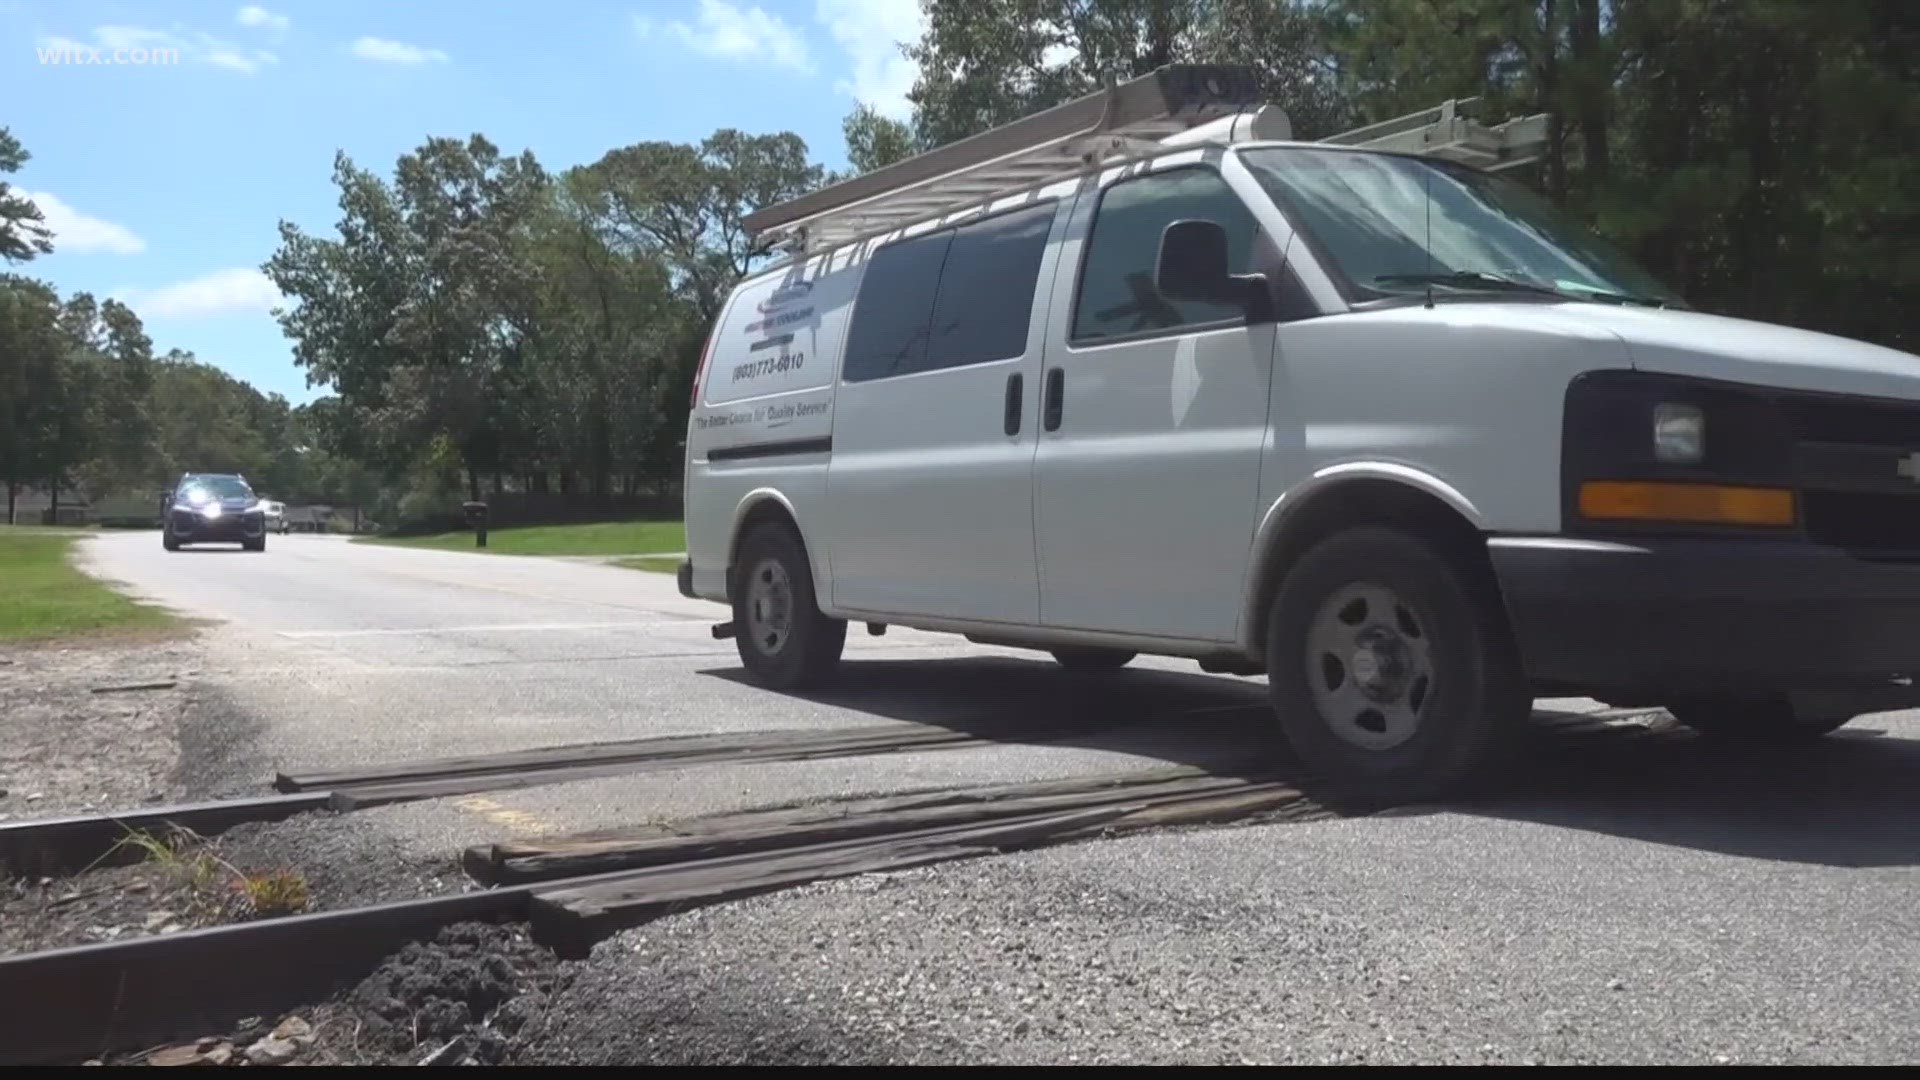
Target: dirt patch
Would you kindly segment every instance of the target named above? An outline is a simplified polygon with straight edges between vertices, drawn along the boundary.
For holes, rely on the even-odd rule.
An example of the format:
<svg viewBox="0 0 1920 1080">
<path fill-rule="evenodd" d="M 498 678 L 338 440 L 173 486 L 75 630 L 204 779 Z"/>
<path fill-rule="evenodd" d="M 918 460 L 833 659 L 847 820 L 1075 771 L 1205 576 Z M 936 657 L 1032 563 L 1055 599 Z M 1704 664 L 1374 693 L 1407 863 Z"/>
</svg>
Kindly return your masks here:
<svg viewBox="0 0 1920 1080">
<path fill-rule="evenodd" d="M 449 927 L 430 941 L 413 943 L 387 959 L 366 979 L 315 1007 L 272 1017 L 248 1017 L 226 1032 L 212 1032 L 177 1044 L 112 1055 L 95 1064 L 234 1065 L 475 1065 L 504 1063 L 511 1060 L 519 1034 L 542 1016 L 571 968 L 529 941 L 523 929 L 475 923 Z"/>
<path fill-rule="evenodd" d="M 311 1059 L 316 1064 L 499 1064 L 511 1057 L 517 1037 L 549 1008 L 553 996 L 566 981 L 570 967 L 530 941 L 522 927 L 465 924 L 446 929 L 431 941 L 413 943 L 382 963 L 366 980 L 314 1011 L 314 1027 L 328 1034 L 316 1042 Z"/>
<path fill-rule="evenodd" d="M 279 822 L 242 824 L 218 837 L 222 855 L 238 866 L 255 870 L 295 866 L 304 872 L 311 889 L 313 910 L 330 910 L 451 894 L 471 886 L 459 866 L 457 849 L 428 859 L 409 853 L 398 838 L 370 827 L 354 814 L 307 813 Z"/>
<path fill-rule="evenodd" d="M 207 904 L 208 897 L 184 880 L 156 866 L 142 865 L 110 868 L 72 877 L 9 880 L 0 892 L 0 952 L 11 954 L 118 940 L 155 933 L 170 933 L 225 920 Z"/>
<path fill-rule="evenodd" d="M 193 640 L 176 636 L 146 635 L 65 646 L 25 645 L 0 648 L 0 822 L 100 811 L 182 799 L 178 734 L 184 718 L 195 706 L 201 651 Z"/>
<path fill-rule="evenodd" d="M 0 887 L 0 955 L 122 940 L 246 920 L 297 914 L 314 908 L 312 890 L 303 872 L 287 864 L 262 862 L 222 851 L 219 843 L 176 836 L 166 840 L 146 836 L 126 846 L 125 853 L 141 860 L 130 865 L 105 865 L 69 875 L 32 878 L 10 877 Z"/>
</svg>

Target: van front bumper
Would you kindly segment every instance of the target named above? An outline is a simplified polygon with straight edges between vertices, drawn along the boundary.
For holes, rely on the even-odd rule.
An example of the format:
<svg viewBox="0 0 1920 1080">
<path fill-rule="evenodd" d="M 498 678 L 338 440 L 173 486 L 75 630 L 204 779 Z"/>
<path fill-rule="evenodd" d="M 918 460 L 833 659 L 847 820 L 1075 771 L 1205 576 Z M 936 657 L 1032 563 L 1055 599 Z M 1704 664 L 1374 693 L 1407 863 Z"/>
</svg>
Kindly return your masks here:
<svg viewBox="0 0 1920 1080">
<path fill-rule="evenodd" d="M 1536 685 L 1578 689 L 1604 698 L 1606 690 L 1632 695 L 1745 694 L 1771 690 L 1867 689 L 1860 712 L 1920 706 L 1920 690 L 1893 681 L 1920 674 L 1920 562 L 1876 561 L 1805 543 L 1747 540 L 1592 540 L 1549 537 L 1499 537 L 1488 540 L 1489 553 L 1527 674 Z"/>
</svg>

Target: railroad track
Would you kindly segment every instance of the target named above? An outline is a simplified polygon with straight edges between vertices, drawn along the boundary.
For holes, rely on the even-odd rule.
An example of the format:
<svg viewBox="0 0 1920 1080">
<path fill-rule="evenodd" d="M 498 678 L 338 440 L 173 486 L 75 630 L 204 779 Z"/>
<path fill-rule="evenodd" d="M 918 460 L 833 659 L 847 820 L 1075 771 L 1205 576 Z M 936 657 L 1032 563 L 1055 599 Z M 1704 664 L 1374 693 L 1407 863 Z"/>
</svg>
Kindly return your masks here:
<svg viewBox="0 0 1920 1080">
<path fill-rule="evenodd" d="M 524 923 L 535 941 L 573 958 L 610 933 L 684 909 L 821 881 L 1142 830 L 1330 813 L 1292 782 L 1179 767 L 1100 777 L 929 792 L 710 816 L 659 826 L 479 845 L 460 855 L 476 891 L 54 950 L 0 960 L 0 1064 L 63 1062 L 220 1029 L 242 1016 L 270 1014 L 322 999 L 407 944 L 463 922 Z M 659 738 L 416 762 L 357 771 L 297 770 L 276 776 L 277 795 L 0 826 L 0 864 L 20 875 L 79 868 L 116 857 L 128 832 L 187 829 L 204 836 L 250 821 L 660 768 L 743 761 L 782 761 L 954 748 L 1012 739 L 1029 742 L 1090 728 L 1084 722 L 1062 730 L 956 731 L 911 723 L 854 729 Z M 1590 736 L 1607 735 L 1629 711 L 1538 716 L 1551 740 L 1588 759 Z M 1658 726 L 1625 733 L 1630 741 L 1667 736 Z"/>
<path fill-rule="evenodd" d="M 823 880 L 913 867 L 1144 829 L 1219 823 L 1257 815 L 1317 813 L 1297 788 L 1272 779 L 1212 775 L 1196 769 L 1160 769 L 1135 774 L 976 789 L 726 815 L 661 828 L 560 838 L 540 845 L 488 845 L 466 851 L 462 864 L 487 888 L 467 893 L 61 949 L 0 960 L 0 1064 L 68 1063 L 115 1048 L 145 1046 L 228 1026 L 240 1016 L 270 1014 L 323 998 L 406 944 L 463 922 L 526 923 L 534 940 L 567 957 L 579 957 L 606 935 L 677 911 Z"/>
<path fill-rule="evenodd" d="M 750 732 L 627 740 L 418 761 L 358 769 L 297 769 L 276 774 L 273 785 L 281 794 L 0 824 L 0 868 L 25 876 L 71 871 L 139 854 L 122 843 L 130 833 L 162 834 L 178 829 L 209 838 L 242 823 L 275 821 L 312 811 L 347 812 L 386 804 L 656 770 L 724 763 L 792 761 L 964 748 L 1006 741 L 1037 742 L 1098 729 L 1084 723 L 1047 728 L 1033 726 L 957 730 L 913 723 L 874 725 L 851 729 Z"/>
</svg>

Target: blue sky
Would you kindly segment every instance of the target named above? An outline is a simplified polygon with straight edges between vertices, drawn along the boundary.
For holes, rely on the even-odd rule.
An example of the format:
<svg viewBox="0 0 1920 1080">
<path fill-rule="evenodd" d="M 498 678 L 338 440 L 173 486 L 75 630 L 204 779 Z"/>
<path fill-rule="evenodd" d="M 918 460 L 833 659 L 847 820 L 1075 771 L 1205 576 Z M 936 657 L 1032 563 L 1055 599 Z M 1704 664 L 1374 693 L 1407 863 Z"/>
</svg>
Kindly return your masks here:
<svg viewBox="0 0 1920 1080">
<path fill-rule="evenodd" d="M 546 0 L 542 2 L 283 0 L 261 4 L 138 0 L 0 0 L 0 118 L 34 157 L 10 182 L 36 199 L 56 232 L 56 253 L 16 268 L 61 288 L 122 297 L 140 313 L 159 351 L 179 347 L 297 403 L 314 397 L 269 311 L 280 299 L 257 269 L 275 248 L 279 219 L 327 233 L 338 215 L 329 169 L 336 149 L 381 172 L 428 136 L 482 133 L 509 152 L 530 148 L 549 170 L 587 162 L 615 147 L 644 140 L 696 141 L 719 127 L 798 132 L 824 165 L 844 163 L 839 121 L 861 99 L 902 117 L 913 72 L 894 44 L 918 35 L 918 0 Z"/>
</svg>

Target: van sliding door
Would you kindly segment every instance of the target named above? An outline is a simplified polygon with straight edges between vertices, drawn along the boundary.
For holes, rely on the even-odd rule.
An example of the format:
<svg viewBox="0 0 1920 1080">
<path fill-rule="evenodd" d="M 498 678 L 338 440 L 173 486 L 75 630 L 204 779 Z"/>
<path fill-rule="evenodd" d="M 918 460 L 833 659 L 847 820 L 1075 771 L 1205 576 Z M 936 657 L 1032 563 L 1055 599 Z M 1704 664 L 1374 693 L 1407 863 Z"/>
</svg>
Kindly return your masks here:
<svg viewBox="0 0 1920 1080">
<path fill-rule="evenodd" d="M 829 467 L 827 496 L 834 606 L 840 610 L 1016 623 L 1037 623 L 1039 606 L 1032 509 L 1032 468 L 1046 292 L 1038 283 L 1052 280 L 1051 236 L 1060 205 L 1049 200 L 884 243 L 872 249 L 852 317 L 835 408 L 834 452 Z"/>
</svg>

